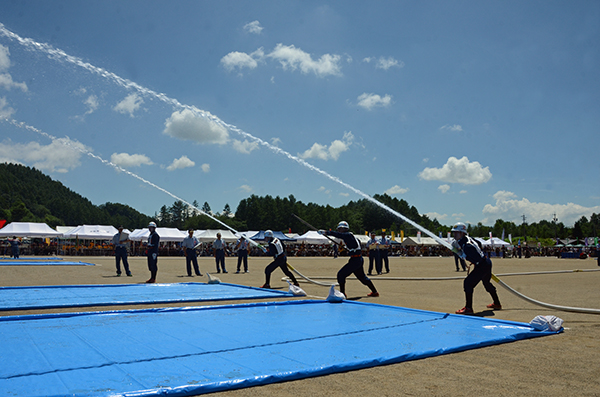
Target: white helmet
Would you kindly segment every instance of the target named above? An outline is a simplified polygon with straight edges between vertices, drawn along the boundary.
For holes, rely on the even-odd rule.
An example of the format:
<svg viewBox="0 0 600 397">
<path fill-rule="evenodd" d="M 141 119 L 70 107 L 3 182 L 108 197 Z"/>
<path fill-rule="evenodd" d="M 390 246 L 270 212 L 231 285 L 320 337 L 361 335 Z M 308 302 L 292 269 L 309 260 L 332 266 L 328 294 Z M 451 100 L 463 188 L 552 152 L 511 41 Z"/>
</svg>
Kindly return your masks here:
<svg viewBox="0 0 600 397">
<path fill-rule="evenodd" d="M 464 223 L 460 222 L 457 222 L 454 226 L 451 231 L 454 232 L 456 231 L 465 233 L 466 235 L 467 233 L 467 227 Z"/>
<path fill-rule="evenodd" d="M 344 229 L 349 230 L 349 224 L 345 221 L 340 221 L 337 227 L 337 229 Z"/>
<path fill-rule="evenodd" d="M 152 227 L 156 228 L 157 226 L 155 222 L 150 222 L 148 226 L 148 227 Z"/>
<path fill-rule="evenodd" d="M 274 234 L 273 231 L 269 230 L 266 230 L 264 234 L 264 237 L 267 238 L 274 238 Z"/>
</svg>

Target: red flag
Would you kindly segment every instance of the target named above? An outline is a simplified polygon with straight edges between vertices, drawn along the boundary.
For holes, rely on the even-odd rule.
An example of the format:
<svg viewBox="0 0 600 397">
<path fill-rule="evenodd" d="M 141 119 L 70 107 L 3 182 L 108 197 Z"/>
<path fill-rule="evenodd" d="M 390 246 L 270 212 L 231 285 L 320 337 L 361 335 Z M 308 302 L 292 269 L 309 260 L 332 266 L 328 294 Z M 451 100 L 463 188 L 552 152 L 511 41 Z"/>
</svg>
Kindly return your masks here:
<svg viewBox="0 0 600 397">
<path fill-rule="evenodd" d="M 6 225 L 6 220 L 2 219 L 1 221 L 0 219 L 0 228 L 4 227 L 5 223 Z"/>
</svg>

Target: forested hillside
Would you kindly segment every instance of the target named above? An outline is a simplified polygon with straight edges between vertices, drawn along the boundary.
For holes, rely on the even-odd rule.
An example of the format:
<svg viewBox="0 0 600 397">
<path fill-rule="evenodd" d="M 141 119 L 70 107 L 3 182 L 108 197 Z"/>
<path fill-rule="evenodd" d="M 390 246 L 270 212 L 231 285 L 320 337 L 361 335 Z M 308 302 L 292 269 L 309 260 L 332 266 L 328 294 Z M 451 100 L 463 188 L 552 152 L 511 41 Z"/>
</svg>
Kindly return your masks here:
<svg viewBox="0 0 600 397">
<path fill-rule="evenodd" d="M 128 228 L 136 228 L 147 224 L 151 218 L 126 205 L 108 203 L 98 206 L 94 205 L 90 201 L 39 171 L 33 168 L 15 164 L 5 164 L 0 164 L 0 219 L 4 219 L 10 222 L 44 222 L 53 227 L 60 225 L 74 226 L 84 224 L 122 225 Z"/>
</svg>

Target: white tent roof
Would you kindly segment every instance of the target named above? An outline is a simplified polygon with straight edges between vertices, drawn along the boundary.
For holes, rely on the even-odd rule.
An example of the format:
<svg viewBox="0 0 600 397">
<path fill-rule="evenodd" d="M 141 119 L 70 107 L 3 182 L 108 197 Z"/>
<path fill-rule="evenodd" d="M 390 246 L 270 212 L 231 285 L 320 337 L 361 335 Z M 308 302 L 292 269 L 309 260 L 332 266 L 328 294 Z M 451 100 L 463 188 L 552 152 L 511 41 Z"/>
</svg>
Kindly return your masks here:
<svg viewBox="0 0 600 397">
<path fill-rule="evenodd" d="M 296 241 L 300 243 L 305 242 L 303 243 L 312 244 L 332 244 L 332 243 L 328 238 L 324 236 L 319 234 L 317 231 L 309 230 L 304 234 L 300 236 L 296 237 Z"/>
<path fill-rule="evenodd" d="M 69 232 L 64 233 L 64 238 L 75 238 L 93 240 L 104 240 L 111 239 L 119 231 L 111 225 L 82 225 L 67 231 Z"/>
<path fill-rule="evenodd" d="M 239 238 L 243 236 L 247 239 L 249 239 L 253 236 L 257 234 L 260 231 L 246 231 L 242 232 L 239 232 L 235 233 L 235 237 L 236 236 Z"/>
<path fill-rule="evenodd" d="M 0 229 L 0 237 L 10 237 L 14 236 L 21 237 L 41 238 L 48 237 L 61 237 L 63 234 L 49 227 L 46 223 L 13 222 Z"/>
<path fill-rule="evenodd" d="M 75 226 L 56 226 L 56 231 L 61 232 L 59 233 L 63 234 L 77 227 Z"/>
<path fill-rule="evenodd" d="M 156 230 L 157 233 L 160 237 L 160 242 L 182 242 L 185 237 L 189 234 L 176 228 L 157 227 Z M 131 233 L 129 235 L 129 239 L 133 241 L 147 241 L 150 233 L 148 228 L 144 228 L 142 229 L 136 229 Z"/>
<path fill-rule="evenodd" d="M 195 236 L 199 241 L 204 243 L 207 242 L 214 242 L 217 238 L 217 233 L 221 233 L 221 237 L 224 242 L 229 243 L 236 242 L 239 238 L 229 230 L 213 230 L 209 229 L 200 234 L 195 234 Z"/>
<path fill-rule="evenodd" d="M 430 237 L 425 237 L 421 236 L 420 241 L 420 243 L 417 237 L 406 237 L 402 243 L 400 245 L 407 246 L 421 245 L 428 246 L 436 246 L 440 244 L 434 239 Z"/>
<path fill-rule="evenodd" d="M 492 238 L 486 241 L 483 241 L 483 246 L 510 246 L 511 244 L 505 241 L 504 241 L 497 237 L 492 237 Z"/>
<path fill-rule="evenodd" d="M 360 241 L 361 245 L 366 245 L 369 240 L 370 240 L 370 236 L 364 235 L 355 234 L 355 237 Z"/>
</svg>

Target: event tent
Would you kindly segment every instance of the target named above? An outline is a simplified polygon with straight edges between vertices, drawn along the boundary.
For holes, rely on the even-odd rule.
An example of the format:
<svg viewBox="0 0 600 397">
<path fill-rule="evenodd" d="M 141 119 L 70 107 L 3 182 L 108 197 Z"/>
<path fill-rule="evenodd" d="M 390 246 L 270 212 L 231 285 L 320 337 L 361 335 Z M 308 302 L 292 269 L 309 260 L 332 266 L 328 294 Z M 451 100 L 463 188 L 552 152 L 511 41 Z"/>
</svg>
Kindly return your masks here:
<svg viewBox="0 0 600 397">
<path fill-rule="evenodd" d="M 293 242 L 297 240 L 286 236 L 285 234 L 280 231 L 273 231 L 274 237 L 278 238 L 280 241 L 289 242 Z M 265 231 L 261 231 L 250 237 L 250 239 L 260 241 L 265 241 L 264 234 Z"/>
<path fill-rule="evenodd" d="M 13 222 L 0 229 L 0 237 L 10 237 L 14 236 L 21 237 L 39 238 L 54 237 L 61 237 L 63 234 L 49 227 L 46 223 Z"/>
<path fill-rule="evenodd" d="M 401 244 L 403 246 L 436 246 L 440 244 L 434 239 L 430 237 L 420 237 L 420 241 L 417 237 L 406 237 Z"/>
<path fill-rule="evenodd" d="M 305 233 L 301 235 L 296 238 L 296 241 L 301 242 L 303 242 L 309 244 L 332 244 L 331 240 L 330 240 L 326 237 L 318 233 L 317 231 L 310 230 Z"/>
<path fill-rule="evenodd" d="M 505 246 L 507 247 L 511 245 L 511 244 L 505 241 L 504 241 L 497 237 L 492 237 L 491 239 L 483 241 L 483 243 L 482 243 L 484 247 L 491 246 L 498 247 Z"/>
<path fill-rule="evenodd" d="M 208 229 L 210 230 L 198 231 L 193 235 L 201 242 L 204 243 L 210 243 L 214 242 L 217 238 L 217 233 L 221 233 L 221 238 L 224 242 L 229 243 L 237 242 L 238 238 L 229 230 L 225 230 L 215 229 L 217 230 Z"/>
<path fill-rule="evenodd" d="M 156 231 L 160 237 L 160 242 L 182 242 L 187 235 L 188 234 L 178 229 L 174 228 L 157 227 Z M 144 228 L 142 229 L 136 229 L 129 235 L 129 239 L 133 241 L 147 241 L 149 236 L 149 228 Z"/>
<path fill-rule="evenodd" d="M 81 225 L 74 228 L 63 234 L 63 238 L 70 239 L 77 238 L 87 240 L 111 240 L 118 231 L 114 226 L 110 225 Z"/>
</svg>

